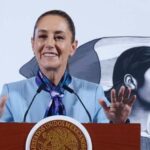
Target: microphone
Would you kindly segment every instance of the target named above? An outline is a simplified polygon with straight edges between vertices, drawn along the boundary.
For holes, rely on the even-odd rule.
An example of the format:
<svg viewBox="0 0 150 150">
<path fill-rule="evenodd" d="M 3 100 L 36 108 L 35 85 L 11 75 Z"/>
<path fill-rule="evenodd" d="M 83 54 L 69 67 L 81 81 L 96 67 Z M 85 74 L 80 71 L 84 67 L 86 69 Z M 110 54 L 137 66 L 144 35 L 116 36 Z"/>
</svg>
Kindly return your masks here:
<svg viewBox="0 0 150 150">
<path fill-rule="evenodd" d="M 77 93 L 72 89 L 66 85 L 63 85 L 63 88 L 67 91 L 75 95 L 78 99 L 82 105 L 86 112 L 89 118 L 89 121 L 92 122 L 92 120 L 91 116 L 89 112 L 83 103 L 81 99 Z"/>
<path fill-rule="evenodd" d="M 25 113 L 23 118 L 23 122 L 27 121 L 26 120 L 27 115 L 33 102 L 38 94 L 42 91 L 42 88 L 43 90 L 45 86 L 44 82 L 43 84 L 41 84 L 37 90 L 35 95 L 33 97 Z"/>
</svg>

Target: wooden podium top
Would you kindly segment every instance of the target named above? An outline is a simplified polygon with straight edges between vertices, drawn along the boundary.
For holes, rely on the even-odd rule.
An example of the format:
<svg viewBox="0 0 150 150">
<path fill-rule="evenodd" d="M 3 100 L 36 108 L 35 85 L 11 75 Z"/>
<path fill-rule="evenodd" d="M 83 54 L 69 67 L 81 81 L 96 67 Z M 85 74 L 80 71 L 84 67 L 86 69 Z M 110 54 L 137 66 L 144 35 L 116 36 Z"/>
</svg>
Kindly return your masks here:
<svg viewBox="0 0 150 150">
<path fill-rule="evenodd" d="M 140 125 L 138 124 L 83 124 L 88 131 L 90 135 L 92 140 L 93 150 L 140 150 Z M 0 149 L 5 150 L 25 150 L 25 145 L 28 134 L 34 125 L 33 123 L 0 123 Z"/>
</svg>

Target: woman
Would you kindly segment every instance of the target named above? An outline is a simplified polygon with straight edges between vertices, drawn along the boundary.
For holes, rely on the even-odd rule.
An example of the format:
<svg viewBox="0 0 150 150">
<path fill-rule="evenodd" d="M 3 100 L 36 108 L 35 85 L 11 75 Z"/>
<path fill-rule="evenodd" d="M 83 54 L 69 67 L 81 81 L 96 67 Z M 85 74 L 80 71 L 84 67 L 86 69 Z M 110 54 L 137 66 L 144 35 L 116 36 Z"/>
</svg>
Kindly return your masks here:
<svg viewBox="0 0 150 150">
<path fill-rule="evenodd" d="M 1 120 L 8 121 L 22 122 L 23 121 L 32 122 L 36 122 L 40 120 L 45 117 L 53 115 L 66 115 L 74 118 L 82 123 L 87 122 L 106 122 L 110 121 L 116 123 L 125 123 L 131 111 L 132 106 L 135 100 L 135 96 L 130 97 L 130 90 L 125 91 L 125 87 L 121 87 L 117 95 L 114 89 L 111 92 L 111 104 L 109 108 L 107 100 L 105 97 L 102 88 L 96 84 L 75 78 L 70 76 L 67 67 L 67 63 L 69 58 L 75 53 L 77 45 L 77 41 L 75 39 L 75 29 L 74 24 L 72 20 L 69 15 L 62 11 L 58 10 L 53 10 L 44 13 L 38 18 L 34 28 L 34 32 L 32 40 L 32 48 L 40 69 L 36 77 L 21 81 L 4 85 L 2 95 L 8 95 L 1 98 L 0 110 L 2 115 Z M 68 87 L 74 90 L 80 98 L 85 106 L 85 109 L 79 101 L 76 95 L 67 91 Z M 31 103 L 32 105 L 28 113 L 27 110 Z M 39 94 L 35 97 L 36 90 Z M 86 111 L 86 108 L 89 112 L 89 115 Z M 33 103 L 31 101 L 35 98 Z M 129 100 L 127 103 L 127 99 Z"/>
</svg>

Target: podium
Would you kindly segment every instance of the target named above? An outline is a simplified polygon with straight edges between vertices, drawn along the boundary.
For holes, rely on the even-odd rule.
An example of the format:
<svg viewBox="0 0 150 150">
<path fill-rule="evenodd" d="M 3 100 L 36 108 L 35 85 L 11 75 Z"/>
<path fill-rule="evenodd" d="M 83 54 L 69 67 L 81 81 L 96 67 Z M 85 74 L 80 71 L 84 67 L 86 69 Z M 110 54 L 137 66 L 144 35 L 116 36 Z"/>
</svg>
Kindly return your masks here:
<svg viewBox="0 0 150 150">
<path fill-rule="evenodd" d="M 93 149 L 94 150 L 140 150 L 140 124 L 83 124 L 84 126 L 87 130 L 88 131 L 92 141 Z M 3 150 L 25 150 L 25 145 L 27 137 L 31 129 L 35 124 L 31 123 L 0 123 L 0 149 Z"/>
</svg>

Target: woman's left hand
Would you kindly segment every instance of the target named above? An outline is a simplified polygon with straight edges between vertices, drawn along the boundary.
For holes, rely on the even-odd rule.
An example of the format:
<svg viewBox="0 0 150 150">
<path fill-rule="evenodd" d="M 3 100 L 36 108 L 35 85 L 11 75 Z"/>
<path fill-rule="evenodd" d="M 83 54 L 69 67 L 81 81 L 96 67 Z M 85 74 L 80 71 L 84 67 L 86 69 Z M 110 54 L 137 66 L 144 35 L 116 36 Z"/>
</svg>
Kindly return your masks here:
<svg viewBox="0 0 150 150">
<path fill-rule="evenodd" d="M 136 99 L 136 96 L 135 95 L 131 96 L 131 89 L 125 89 L 124 85 L 123 87 L 122 85 L 121 88 L 120 88 L 118 93 L 117 94 L 115 89 L 112 89 L 111 92 L 111 101 L 110 106 L 107 106 L 106 102 L 103 100 L 99 100 L 100 105 L 102 106 L 105 112 L 107 117 L 111 122 L 116 123 L 125 123 L 128 118 L 129 114 L 130 115 L 132 108 L 133 105 Z"/>
</svg>

